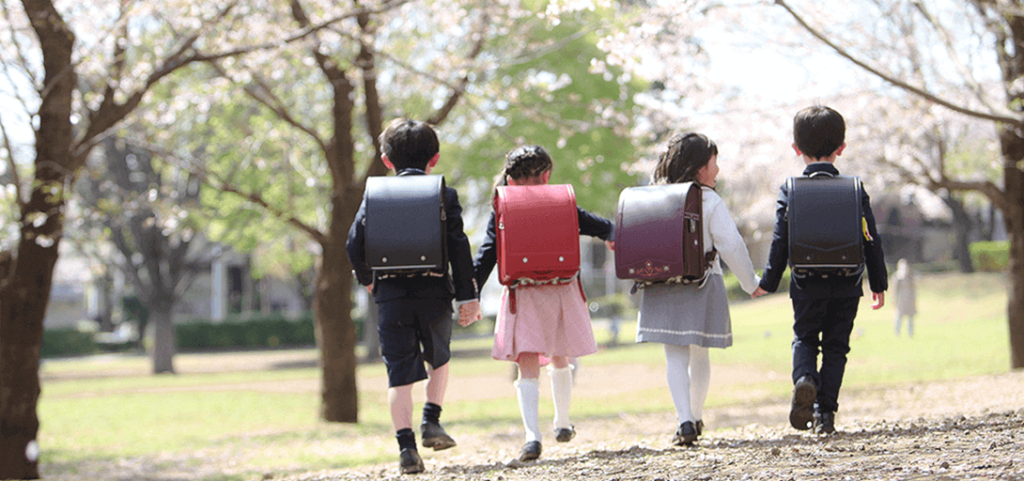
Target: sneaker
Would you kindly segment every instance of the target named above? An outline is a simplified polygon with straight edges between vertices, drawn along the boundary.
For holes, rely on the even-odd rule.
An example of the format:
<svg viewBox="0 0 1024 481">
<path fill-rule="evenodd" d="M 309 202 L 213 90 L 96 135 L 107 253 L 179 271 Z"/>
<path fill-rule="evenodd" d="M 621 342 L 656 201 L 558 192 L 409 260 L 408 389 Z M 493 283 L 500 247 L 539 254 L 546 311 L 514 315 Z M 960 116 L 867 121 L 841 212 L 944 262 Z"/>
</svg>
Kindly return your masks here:
<svg viewBox="0 0 1024 481">
<path fill-rule="evenodd" d="M 524 462 L 538 459 L 542 452 L 542 446 L 540 441 L 529 441 L 521 449 L 518 459 L 522 462 Z"/>
<path fill-rule="evenodd" d="M 832 434 L 836 432 L 834 424 L 835 420 L 835 412 L 821 412 L 815 411 L 814 416 L 813 429 L 815 434 Z"/>
<path fill-rule="evenodd" d="M 454 439 L 449 436 L 439 423 L 425 422 L 421 424 L 422 443 L 423 447 L 432 448 L 436 451 L 448 449 L 457 445 Z"/>
<path fill-rule="evenodd" d="M 698 436 L 696 428 L 694 423 L 690 421 L 686 421 L 679 426 L 672 440 L 673 445 L 680 446 L 690 446 L 697 440 Z"/>
<path fill-rule="evenodd" d="M 412 474 L 424 472 L 425 467 L 423 462 L 419 455 L 417 450 L 413 449 L 406 449 L 401 451 L 400 456 L 400 471 L 404 474 Z"/>
<path fill-rule="evenodd" d="M 790 413 L 789 417 L 791 425 L 796 429 L 801 430 L 807 430 L 811 428 L 814 420 L 814 405 L 817 394 L 817 389 L 813 381 L 807 376 L 802 376 L 796 383 L 794 387 Z"/>
<path fill-rule="evenodd" d="M 568 428 L 559 428 L 555 429 L 555 437 L 557 442 L 563 443 L 571 441 L 575 437 L 576 433 L 573 425 Z"/>
</svg>

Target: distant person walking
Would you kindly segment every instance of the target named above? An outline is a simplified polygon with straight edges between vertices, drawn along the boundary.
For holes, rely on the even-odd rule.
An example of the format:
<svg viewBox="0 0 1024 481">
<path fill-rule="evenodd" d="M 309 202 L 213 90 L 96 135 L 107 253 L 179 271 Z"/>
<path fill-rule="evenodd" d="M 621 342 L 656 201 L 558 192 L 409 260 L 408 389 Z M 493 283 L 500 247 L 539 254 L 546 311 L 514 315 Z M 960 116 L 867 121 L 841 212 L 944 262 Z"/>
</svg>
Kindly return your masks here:
<svg viewBox="0 0 1024 481">
<path fill-rule="evenodd" d="M 913 337 L 913 327 L 914 317 L 917 313 L 916 302 L 916 273 L 906 259 L 900 259 L 897 264 L 897 270 L 893 282 L 896 299 L 896 305 L 895 324 L 894 328 L 896 337 L 900 335 L 902 321 L 905 316 L 908 319 L 906 324 L 908 337 Z"/>
</svg>

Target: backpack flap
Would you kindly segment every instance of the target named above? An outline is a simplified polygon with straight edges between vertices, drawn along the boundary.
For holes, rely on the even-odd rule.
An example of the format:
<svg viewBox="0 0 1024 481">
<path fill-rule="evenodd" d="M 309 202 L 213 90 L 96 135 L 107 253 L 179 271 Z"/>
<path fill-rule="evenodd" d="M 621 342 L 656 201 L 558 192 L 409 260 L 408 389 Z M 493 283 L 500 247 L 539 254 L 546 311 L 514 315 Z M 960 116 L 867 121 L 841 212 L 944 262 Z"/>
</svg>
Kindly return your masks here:
<svg viewBox="0 0 1024 481">
<path fill-rule="evenodd" d="M 620 194 L 615 233 L 616 238 L 615 261 L 617 278 L 635 280 L 639 287 L 658 282 L 676 282 L 689 283 L 703 279 L 709 266 L 709 256 L 705 255 L 703 246 L 702 191 L 699 184 L 689 183 L 647 186 L 627 188 Z"/>
<path fill-rule="evenodd" d="M 813 272 L 826 273 L 833 272 L 842 275 L 859 275 L 864 269 L 864 257 L 862 240 L 861 183 L 859 177 L 845 176 L 802 176 L 787 178 L 790 262 L 794 275 L 801 277 Z"/>
<path fill-rule="evenodd" d="M 411 274 L 430 272 L 447 272 L 445 201 L 445 181 L 442 175 L 411 175 L 394 177 L 371 177 L 367 179 L 365 192 L 366 210 L 366 255 L 368 264 L 375 272 L 395 274 Z"/>
<path fill-rule="evenodd" d="M 573 188 L 568 184 L 516 186 L 499 186 L 494 199 L 494 203 L 499 282 L 506 286 L 567 281 L 576 276 L 580 268 L 580 251 L 578 214 Z"/>
</svg>

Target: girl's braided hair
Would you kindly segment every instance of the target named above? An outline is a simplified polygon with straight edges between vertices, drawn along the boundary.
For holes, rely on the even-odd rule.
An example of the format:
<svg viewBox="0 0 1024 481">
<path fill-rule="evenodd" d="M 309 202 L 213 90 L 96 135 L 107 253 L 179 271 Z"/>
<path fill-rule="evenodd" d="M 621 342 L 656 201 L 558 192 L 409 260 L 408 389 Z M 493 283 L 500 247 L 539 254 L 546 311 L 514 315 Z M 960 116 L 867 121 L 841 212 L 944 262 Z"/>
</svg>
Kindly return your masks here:
<svg viewBox="0 0 1024 481">
<path fill-rule="evenodd" d="M 508 178 L 523 179 L 538 176 L 552 169 L 553 163 L 548 153 L 540 145 L 524 145 L 516 148 L 507 153 L 503 169 L 499 174 L 496 180 L 495 187 L 508 185 Z"/>
<path fill-rule="evenodd" d="M 689 133 L 675 136 L 670 140 L 667 150 L 660 157 L 653 174 L 654 183 L 667 184 L 697 181 L 697 175 L 699 170 L 708 164 L 712 156 L 718 155 L 717 145 L 705 135 L 697 133 Z"/>
</svg>

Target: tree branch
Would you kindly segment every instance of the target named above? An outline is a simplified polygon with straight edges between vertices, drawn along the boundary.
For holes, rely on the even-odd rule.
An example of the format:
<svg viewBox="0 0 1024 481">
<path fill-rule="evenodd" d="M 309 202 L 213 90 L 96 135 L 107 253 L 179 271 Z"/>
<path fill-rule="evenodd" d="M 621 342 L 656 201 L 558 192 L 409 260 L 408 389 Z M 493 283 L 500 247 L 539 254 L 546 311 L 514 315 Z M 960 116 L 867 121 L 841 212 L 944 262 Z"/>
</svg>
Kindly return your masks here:
<svg viewBox="0 0 1024 481">
<path fill-rule="evenodd" d="M 164 150 L 160 147 L 146 142 L 136 140 L 135 143 L 140 146 L 160 155 L 165 161 L 195 176 L 201 182 L 219 191 L 229 193 L 253 203 L 263 208 L 274 217 L 287 223 L 306 233 L 315 241 L 322 244 L 326 240 L 326 236 L 317 229 L 294 216 L 274 206 L 264 199 L 259 193 L 247 192 L 203 168 L 191 159 L 185 159 L 175 153 Z"/>
<path fill-rule="evenodd" d="M 362 35 L 359 41 L 360 49 L 356 64 L 361 69 L 364 87 L 364 95 L 365 107 L 364 116 L 368 133 L 374 147 L 374 157 L 363 176 L 356 179 L 360 186 L 364 185 L 367 177 L 385 175 L 386 168 L 381 161 L 383 152 L 380 138 L 383 128 L 383 109 L 381 105 L 377 84 L 376 60 L 372 46 L 362 39 L 373 34 L 373 30 L 370 26 L 370 15 L 358 16 L 358 21 Z M 358 6 L 359 0 L 353 2 Z"/>
<path fill-rule="evenodd" d="M 428 123 L 435 125 L 441 124 L 448 116 L 465 93 L 465 89 L 469 82 L 470 73 L 466 72 L 452 90 L 451 94 L 445 104 L 429 118 Z M 482 9 L 479 24 L 477 29 L 468 35 L 476 37 L 472 48 L 467 58 L 468 63 L 474 62 L 481 54 L 487 38 L 486 31 L 490 23 L 490 17 L 486 9 Z"/>
<path fill-rule="evenodd" d="M 8 168 L 11 174 L 13 183 L 15 187 L 16 200 L 18 207 L 17 212 L 21 213 L 25 201 L 22 196 L 22 190 L 20 178 L 14 158 L 14 154 L 13 145 L 7 132 L 1 116 L 0 118 L 0 134 L 2 134 L 4 145 L 7 151 Z"/>
<path fill-rule="evenodd" d="M 973 117 L 992 121 L 1005 123 L 1024 127 L 1023 119 L 1006 114 L 1002 115 L 985 112 L 980 112 L 945 100 L 927 91 L 890 76 L 855 57 L 844 49 L 833 42 L 821 32 L 810 25 L 783 0 L 775 0 L 776 4 L 781 6 L 809 33 L 824 43 L 838 54 L 863 69 L 896 87 L 912 93 L 937 104 L 959 113 Z"/>
</svg>

